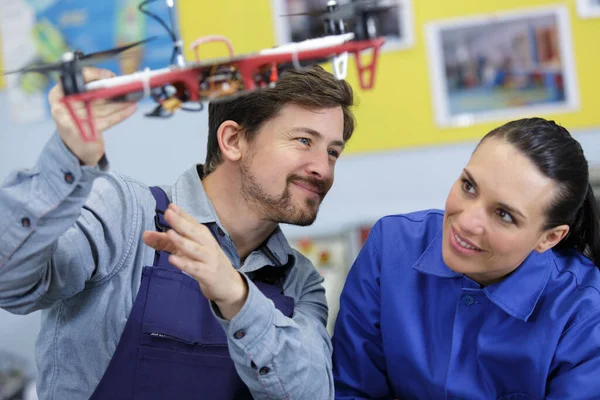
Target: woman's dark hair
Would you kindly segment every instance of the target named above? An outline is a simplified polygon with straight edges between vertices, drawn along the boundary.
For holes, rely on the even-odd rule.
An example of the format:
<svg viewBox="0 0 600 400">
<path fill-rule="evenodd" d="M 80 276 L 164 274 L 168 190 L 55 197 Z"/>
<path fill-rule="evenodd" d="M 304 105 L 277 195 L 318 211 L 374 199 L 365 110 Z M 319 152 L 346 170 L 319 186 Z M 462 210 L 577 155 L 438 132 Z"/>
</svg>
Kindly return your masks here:
<svg viewBox="0 0 600 400">
<path fill-rule="evenodd" d="M 489 132 L 480 143 L 490 138 L 500 138 L 514 146 L 533 162 L 544 175 L 554 180 L 558 185 L 557 193 L 546 211 L 546 222 L 543 229 L 548 229 L 564 224 L 569 225 L 570 229 L 566 237 L 556 245 L 557 249 L 575 248 L 592 260 L 596 265 L 600 267 L 600 217 L 596 200 L 589 179 L 588 164 L 580 144 L 570 134 L 565 128 L 551 121 L 540 118 L 530 118 L 512 121 Z"/>
</svg>

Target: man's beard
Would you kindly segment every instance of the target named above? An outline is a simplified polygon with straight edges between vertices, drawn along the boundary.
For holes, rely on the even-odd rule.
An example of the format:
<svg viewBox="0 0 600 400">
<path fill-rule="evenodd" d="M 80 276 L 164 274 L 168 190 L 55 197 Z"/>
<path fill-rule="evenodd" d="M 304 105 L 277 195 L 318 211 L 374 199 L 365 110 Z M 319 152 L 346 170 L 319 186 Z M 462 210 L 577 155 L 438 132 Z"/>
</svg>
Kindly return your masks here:
<svg viewBox="0 0 600 400">
<path fill-rule="evenodd" d="M 280 196 L 275 196 L 269 195 L 257 181 L 246 163 L 241 166 L 242 174 L 241 191 L 244 198 L 250 205 L 254 209 L 258 211 L 267 219 L 274 222 L 305 226 L 311 225 L 315 220 L 317 216 L 320 204 L 325 196 L 331 185 L 328 181 L 313 178 L 301 177 L 297 175 L 289 175 L 286 181 L 286 186 L 283 192 Z M 308 198 L 304 199 L 305 207 L 295 204 L 290 193 L 290 186 L 294 182 L 301 182 L 309 184 L 315 191 L 319 193 L 319 201 L 312 198 Z"/>
</svg>

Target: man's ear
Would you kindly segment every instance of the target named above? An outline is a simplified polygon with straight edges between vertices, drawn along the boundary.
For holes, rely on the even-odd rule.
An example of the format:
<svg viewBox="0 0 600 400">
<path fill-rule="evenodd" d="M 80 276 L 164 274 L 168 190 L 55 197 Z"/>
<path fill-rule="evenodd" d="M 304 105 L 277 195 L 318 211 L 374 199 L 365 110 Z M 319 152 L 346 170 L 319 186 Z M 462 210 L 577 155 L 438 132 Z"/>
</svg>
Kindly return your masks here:
<svg viewBox="0 0 600 400">
<path fill-rule="evenodd" d="M 540 239 L 535 248 L 537 252 L 541 253 L 555 246 L 568 234 L 569 230 L 569 225 L 561 225 L 556 227 L 549 229 L 543 233 Z"/>
<path fill-rule="evenodd" d="M 237 122 L 230 120 L 225 120 L 219 127 L 217 134 L 217 138 L 220 149 L 222 153 L 223 157 L 231 161 L 237 161 L 241 158 L 243 147 L 245 143 L 241 126 Z"/>
</svg>

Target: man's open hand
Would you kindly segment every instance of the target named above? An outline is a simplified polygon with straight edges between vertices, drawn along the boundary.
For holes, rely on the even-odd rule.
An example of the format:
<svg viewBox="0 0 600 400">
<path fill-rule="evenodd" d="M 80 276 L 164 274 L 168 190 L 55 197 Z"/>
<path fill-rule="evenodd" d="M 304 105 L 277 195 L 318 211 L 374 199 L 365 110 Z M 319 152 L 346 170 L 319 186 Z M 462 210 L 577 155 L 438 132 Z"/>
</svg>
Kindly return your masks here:
<svg viewBox="0 0 600 400">
<path fill-rule="evenodd" d="M 226 319 L 232 319 L 240 310 L 246 301 L 248 290 L 246 282 L 240 273 L 236 270 L 207 227 L 200 223 L 180 208 L 171 203 L 165 212 L 165 219 L 172 229 L 166 232 L 146 231 L 143 235 L 144 242 L 149 246 L 159 251 L 165 251 L 172 254 L 169 258 L 170 263 L 196 279 L 205 297 L 215 302 Z"/>
</svg>

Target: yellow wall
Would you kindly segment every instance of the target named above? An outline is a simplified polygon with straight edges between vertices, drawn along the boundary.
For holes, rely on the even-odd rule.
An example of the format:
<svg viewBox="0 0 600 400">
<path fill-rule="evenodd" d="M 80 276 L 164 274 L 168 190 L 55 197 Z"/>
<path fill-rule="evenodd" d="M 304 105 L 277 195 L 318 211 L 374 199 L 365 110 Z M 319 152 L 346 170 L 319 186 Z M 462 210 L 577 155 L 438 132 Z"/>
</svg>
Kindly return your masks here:
<svg viewBox="0 0 600 400">
<path fill-rule="evenodd" d="M 597 49 L 597 39 L 600 35 L 600 19 L 581 20 L 576 13 L 574 0 L 558 3 L 545 0 L 463 0 L 459 1 L 437 0 L 412 0 L 415 19 L 415 46 L 408 50 L 381 54 L 374 91 L 360 91 L 353 62 L 349 66 L 348 80 L 356 90 L 360 103 L 356 111 L 358 129 L 348 148 L 348 152 L 356 152 L 393 149 L 411 146 L 453 142 L 460 140 L 479 138 L 498 123 L 487 123 L 465 128 L 440 128 L 435 125 L 432 105 L 427 52 L 424 34 L 424 25 L 429 22 L 444 19 L 547 5 L 568 4 L 577 78 L 581 106 L 580 111 L 544 116 L 555 119 L 570 129 L 600 125 L 600 80 L 597 75 L 600 70 L 600 53 Z M 252 52 L 275 44 L 274 26 L 270 0 L 179 0 L 180 26 L 182 36 L 188 46 L 196 37 L 208 34 L 224 34 L 232 41 L 236 53 Z M 211 44 L 202 48 L 201 58 L 224 55 L 224 47 Z M 194 56 L 187 50 L 186 57 L 191 60 Z"/>
<path fill-rule="evenodd" d="M 576 13 L 574 0 L 566 2 L 554 2 L 546 0 L 462 0 L 458 1 L 440 0 L 412 0 L 415 19 L 415 46 L 408 50 L 381 54 L 374 90 L 370 92 L 359 91 L 353 61 L 348 72 L 348 81 L 356 88 L 360 103 L 357 109 L 358 129 L 348 148 L 349 152 L 381 150 L 478 138 L 500 123 L 487 123 L 465 128 L 450 128 L 442 129 L 435 125 L 432 105 L 427 52 L 424 31 L 424 24 L 436 20 L 547 5 L 568 4 L 581 106 L 581 111 L 544 116 L 556 119 L 570 129 L 600 125 L 600 77 L 600 53 L 597 49 L 597 39 L 600 35 L 600 19 L 581 20 Z M 248 52 L 275 45 L 273 21 L 270 0 L 221 0 L 217 1 L 197 0 L 180 0 L 182 36 L 187 43 L 199 36 L 207 34 L 224 34 L 233 41 L 236 52 Z M 215 52 L 206 55 L 219 55 Z"/>
</svg>

